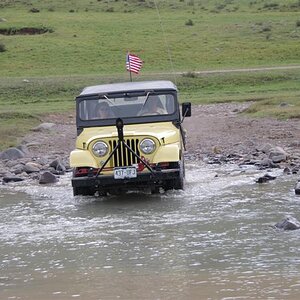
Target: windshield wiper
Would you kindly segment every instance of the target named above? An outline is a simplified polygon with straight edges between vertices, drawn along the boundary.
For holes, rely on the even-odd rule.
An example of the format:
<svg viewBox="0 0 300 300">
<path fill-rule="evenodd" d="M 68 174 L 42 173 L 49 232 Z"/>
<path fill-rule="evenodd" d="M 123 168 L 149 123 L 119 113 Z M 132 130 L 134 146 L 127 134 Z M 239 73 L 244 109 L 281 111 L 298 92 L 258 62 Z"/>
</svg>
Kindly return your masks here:
<svg viewBox="0 0 300 300">
<path fill-rule="evenodd" d="M 144 107 L 145 106 L 148 99 L 151 93 L 152 95 L 152 93 L 155 94 L 154 92 L 149 92 L 146 94 L 146 98 L 144 103 L 141 109 L 139 110 L 142 111 L 143 111 Z"/>
</svg>

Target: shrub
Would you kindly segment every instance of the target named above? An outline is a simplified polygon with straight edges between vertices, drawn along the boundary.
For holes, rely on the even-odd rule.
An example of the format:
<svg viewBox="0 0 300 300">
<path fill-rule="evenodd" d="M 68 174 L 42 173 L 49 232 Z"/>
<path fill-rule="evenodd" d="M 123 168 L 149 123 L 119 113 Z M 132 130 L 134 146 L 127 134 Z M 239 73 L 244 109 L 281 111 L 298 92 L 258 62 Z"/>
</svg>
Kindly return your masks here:
<svg viewBox="0 0 300 300">
<path fill-rule="evenodd" d="M 6 48 L 4 44 L 2 43 L 0 43 L 0 52 L 5 52 L 6 50 Z"/>
<path fill-rule="evenodd" d="M 34 13 L 39 13 L 40 11 L 40 10 L 36 8 L 32 8 L 28 11 Z"/>
<path fill-rule="evenodd" d="M 296 27 L 300 27 L 300 21 L 299 19 L 296 23 Z"/>
<path fill-rule="evenodd" d="M 194 24 L 192 20 L 190 19 L 184 23 L 186 24 L 184 25 L 189 26 L 193 26 Z"/>
<path fill-rule="evenodd" d="M 105 12 L 114 12 L 114 7 L 110 7 L 106 9 Z"/>
<path fill-rule="evenodd" d="M 271 25 L 266 25 L 262 27 L 261 31 L 264 32 L 270 32 L 272 28 Z"/>
<path fill-rule="evenodd" d="M 268 33 L 266 36 L 266 40 L 270 40 L 272 35 L 270 34 L 272 33 Z"/>
<path fill-rule="evenodd" d="M 268 9 L 277 9 L 279 6 L 279 4 L 275 3 L 266 3 L 268 4 L 264 4 L 263 8 Z"/>
</svg>

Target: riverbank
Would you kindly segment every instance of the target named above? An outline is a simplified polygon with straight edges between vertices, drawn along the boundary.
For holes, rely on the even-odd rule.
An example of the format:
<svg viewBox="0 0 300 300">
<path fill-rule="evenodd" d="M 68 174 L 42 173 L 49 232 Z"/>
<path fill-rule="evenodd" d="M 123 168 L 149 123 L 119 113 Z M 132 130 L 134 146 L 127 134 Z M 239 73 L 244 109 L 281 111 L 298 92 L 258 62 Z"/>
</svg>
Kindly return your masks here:
<svg viewBox="0 0 300 300">
<path fill-rule="evenodd" d="M 269 118 L 251 118 L 242 112 L 249 107 L 249 103 L 226 103 L 224 104 L 194 105 L 192 109 L 192 118 L 185 118 L 184 125 L 187 131 L 187 142 L 186 161 L 198 160 L 210 164 L 222 164 L 253 165 L 260 169 L 280 168 L 287 174 L 293 173 L 298 174 L 300 167 L 300 120 L 292 119 L 283 121 Z M 5 159 L 0 160 L 1 171 L 0 178 L 17 178 L 39 182 L 41 173 L 48 172 L 58 176 L 70 170 L 68 162 L 70 151 L 74 150 L 76 135 L 75 115 L 68 113 L 64 114 L 50 114 L 42 120 L 45 125 L 33 128 L 31 132 L 24 137 L 19 148 L 24 155 L 18 159 Z"/>
</svg>

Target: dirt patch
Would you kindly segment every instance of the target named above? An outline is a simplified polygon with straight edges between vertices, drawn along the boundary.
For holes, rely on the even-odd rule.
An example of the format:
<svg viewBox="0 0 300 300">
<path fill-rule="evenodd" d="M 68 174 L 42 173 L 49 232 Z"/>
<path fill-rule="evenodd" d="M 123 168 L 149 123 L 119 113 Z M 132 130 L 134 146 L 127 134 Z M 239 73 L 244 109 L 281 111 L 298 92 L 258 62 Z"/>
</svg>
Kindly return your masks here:
<svg viewBox="0 0 300 300">
<path fill-rule="evenodd" d="M 300 154 L 299 141 L 300 143 L 300 120 L 294 119 L 284 121 L 268 118 L 252 118 L 241 113 L 251 104 L 247 103 L 240 104 L 234 103 L 223 104 L 201 105 L 193 107 L 193 116 L 183 122 L 188 133 L 187 146 L 187 152 L 195 159 L 203 159 L 208 156 L 218 155 L 231 156 L 235 156 L 243 158 L 255 154 L 258 149 L 262 149 L 264 145 L 269 144 L 281 147 L 297 159 Z"/>
<path fill-rule="evenodd" d="M 35 35 L 44 34 L 48 32 L 53 32 L 53 29 L 48 28 L 44 27 L 38 28 L 30 27 L 16 28 L 12 27 L 10 28 L 6 28 L 0 29 L 0 34 L 9 36 L 14 35 Z"/>
</svg>

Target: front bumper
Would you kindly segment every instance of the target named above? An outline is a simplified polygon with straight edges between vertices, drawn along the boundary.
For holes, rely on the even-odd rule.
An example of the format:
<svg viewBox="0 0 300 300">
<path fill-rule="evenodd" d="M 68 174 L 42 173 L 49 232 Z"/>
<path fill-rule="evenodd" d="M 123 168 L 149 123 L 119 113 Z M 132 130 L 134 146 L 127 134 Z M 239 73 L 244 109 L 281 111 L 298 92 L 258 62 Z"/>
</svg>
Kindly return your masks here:
<svg viewBox="0 0 300 300">
<path fill-rule="evenodd" d="M 127 188 L 125 189 L 134 188 L 140 188 L 147 187 L 151 186 L 162 187 L 171 180 L 178 179 L 180 176 L 180 169 L 166 169 L 168 170 L 154 171 L 151 173 L 138 173 L 137 178 L 123 179 L 114 179 L 113 175 L 103 175 L 95 176 L 73 177 L 72 180 L 72 187 L 94 187 L 98 189 L 121 188 Z"/>
</svg>

